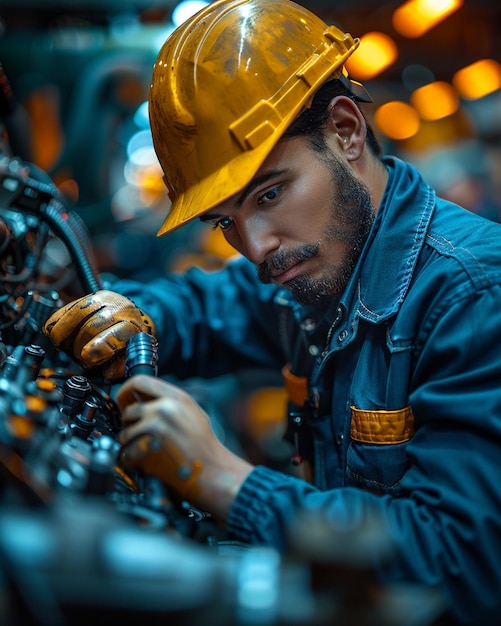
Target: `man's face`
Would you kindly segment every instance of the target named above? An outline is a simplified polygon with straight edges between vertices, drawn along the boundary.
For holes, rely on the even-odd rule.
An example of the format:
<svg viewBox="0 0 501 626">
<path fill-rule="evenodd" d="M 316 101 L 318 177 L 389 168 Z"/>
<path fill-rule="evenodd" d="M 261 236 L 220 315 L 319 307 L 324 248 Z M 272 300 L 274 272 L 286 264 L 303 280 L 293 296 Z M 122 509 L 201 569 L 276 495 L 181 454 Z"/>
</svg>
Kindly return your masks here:
<svg viewBox="0 0 501 626">
<path fill-rule="evenodd" d="M 374 212 L 369 191 L 355 175 L 341 154 L 327 147 L 320 153 L 314 150 L 304 137 L 298 137 L 278 143 L 249 185 L 240 193 L 202 216 L 202 220 L 222 229 L 225 237 L 231 246 L 257 266 L 259 277 L 265 283 L 274 283 L 290 290 L 299 302 L 326 307 L 341 296 L 353 271 L 374 219 Z"/>
</svg>

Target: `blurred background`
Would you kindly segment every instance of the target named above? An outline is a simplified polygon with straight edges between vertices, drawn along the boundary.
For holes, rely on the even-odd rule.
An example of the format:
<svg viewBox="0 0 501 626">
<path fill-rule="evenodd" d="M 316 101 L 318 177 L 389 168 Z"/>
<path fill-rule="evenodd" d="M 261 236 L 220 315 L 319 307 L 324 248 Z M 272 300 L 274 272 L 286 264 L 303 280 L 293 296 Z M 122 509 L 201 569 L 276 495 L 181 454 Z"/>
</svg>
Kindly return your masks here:
<svg viewBox="0 0 501 626">
<path fill-rule="evenodd" d="M 206 3 L 171 0 L 0 0 L 0 60 L 17 106 L 8 113 L 10 146 L 15 154 L 47 171 L 90 229 L 100 269 L 111 276 L 145 279 L 194 264 L 215 268 L 232 253 L 218 233 L 194 224 L 159 240 L 154 236 L 169 206 L 151 143 L 146 102 L 153 62 L 161 44 L 173 28 Z M 364 83 L 375 101 L 364 109 L 387 151 L 414 162 L 438 192 L 493 220 L 501 220 L 501 4 L 492 0 L 411 0 L 407 2 L 371 0 L 303 0 L 304 5 L 362 41 L 347 67 L 352 77 Z"/>
</svg>

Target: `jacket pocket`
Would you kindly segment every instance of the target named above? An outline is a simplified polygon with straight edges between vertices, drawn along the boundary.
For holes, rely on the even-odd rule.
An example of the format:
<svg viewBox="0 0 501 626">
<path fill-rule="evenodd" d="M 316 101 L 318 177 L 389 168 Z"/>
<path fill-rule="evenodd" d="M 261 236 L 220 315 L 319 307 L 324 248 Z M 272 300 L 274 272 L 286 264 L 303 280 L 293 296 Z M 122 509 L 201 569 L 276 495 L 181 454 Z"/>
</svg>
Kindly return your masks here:
<svg viewBox="0 0 501 626">
<path fill-rule="evenodd" d="M 351 406 L 351 440 L 347 453 L 347 483 L 361 487 L 377 493 L 390 493 L 398 496 L 400 482 L 409 466 L 409 460 L 406 451 L 408 442 L 414 434 L 414 422 L 411 407 L 408 406 L 398 410 L 362 410 Z"/>
</svg>

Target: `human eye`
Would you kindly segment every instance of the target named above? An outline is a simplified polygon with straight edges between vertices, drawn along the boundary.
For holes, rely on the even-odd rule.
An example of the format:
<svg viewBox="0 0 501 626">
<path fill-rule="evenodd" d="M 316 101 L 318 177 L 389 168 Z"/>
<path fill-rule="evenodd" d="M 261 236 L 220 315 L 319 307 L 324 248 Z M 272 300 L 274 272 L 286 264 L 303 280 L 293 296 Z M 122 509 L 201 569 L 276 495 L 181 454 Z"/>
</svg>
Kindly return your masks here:
<svg viewBox="0 0 501 626">
<path fill-rule="evenodd" d="M 263 193 L 258 196 L 257 201 L 258 205 L 268 203 L 272 203 L 276 201 L 280 195 L 282 191 L 282 186 L 276 186 L 267 190 Z"/>
<path fill-rule="evenodd" d="M 213 223 L 213 230 L 215 230 L 219 228 L 222 230 L 226 230 L 232 226 L 233 222 L 233 218 L 229 217 L 223 217 Z"/>
</svg>

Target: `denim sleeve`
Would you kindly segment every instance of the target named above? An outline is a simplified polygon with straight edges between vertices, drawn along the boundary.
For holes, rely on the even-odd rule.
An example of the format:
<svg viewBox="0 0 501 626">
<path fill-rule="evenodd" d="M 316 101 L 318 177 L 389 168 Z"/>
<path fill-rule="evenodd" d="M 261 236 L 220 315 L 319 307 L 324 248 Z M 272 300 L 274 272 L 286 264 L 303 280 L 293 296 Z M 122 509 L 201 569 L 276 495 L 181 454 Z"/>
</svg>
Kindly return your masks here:
<svg viewBox="0 0 501 626">
<path fill-rule="evenodd" d="M 156 334 L 159 344 L 159 374 L 174 374 L 179 379 L 195 376 L 210 378 L 240 369 L 255 367 L 280 368 L 284 362 L 283 349 L 279 344 L 278 319 L 275 310 L 274 297 L 278 288 L 272 285 L 264 285 L 259 282 L 254 266 L 244 259 L 239 258 L 230 262 L 222 270 L 209 272 L 194 267 L 182 275 L 170 274 L 145 284 L 128 280 L 118 281 L 109 287 L 133 300 L 136 305 L 151 316 L 156 326 Z"/>
</svg>

